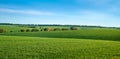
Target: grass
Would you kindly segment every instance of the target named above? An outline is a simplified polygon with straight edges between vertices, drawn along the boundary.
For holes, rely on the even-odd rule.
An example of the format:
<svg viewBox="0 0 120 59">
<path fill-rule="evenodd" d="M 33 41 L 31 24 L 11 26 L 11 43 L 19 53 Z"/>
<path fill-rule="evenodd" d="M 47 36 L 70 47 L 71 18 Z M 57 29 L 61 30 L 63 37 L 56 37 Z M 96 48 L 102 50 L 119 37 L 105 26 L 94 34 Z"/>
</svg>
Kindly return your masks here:
<svg viewBox="0 0 120 59">
<path fill-rule="evenodd" d="M 79 39 L 57 38 L 50 38 L 34 37 L 17 36 L 0 36 L 0 59 L 120 59 L 120 42 L 118 41 L 97 40 Z"/>
<path fill-rule="evenodd" d="M 57 31 L 43 32 L 25 32 L 21 33 L 19 32 L 14 33 L 16 32 L 10 33 L 1 33 L 0 35 L 15 36 L 22 36 L 37 37 L 43 37 L 58 38 L 75 38 L 82 39 L 80 38 L 85 39 L 94 39 L 109 40 L 120 41 L 120 30 L 113 29 L 115 30 L 111 29 L 112 30 L 104 29 L 86 29 L 82 30 L 79 30 L 75 31 L 77 30 L 73 31 Z"/>
<path fill-rule="evenodd" d="M 14 25 L 0 25 L 0 29 L 4 29 L 8 32 L 12 31 L 13 32 L 18 32 L 22 29 L 30 29 L 32 28 L 28 28 L 24 26 Z"/>
<path fill-rule="evenodd" d="M 70 31 L 71 30 L 65 31 L 52 31 L 34 32 L 17 32 L 21 29 L 24 29 L 28 27 L 22 27 L 14 25 L 0 25 L 0 28 L 7 29 L 5 30 L 14 31 L 12 32 L 0 33 L 0 59 L 120 59 L 120 30 L 118 29 L 100 28 L 80 28 L 80 30 Z M 53 26 L 52 28 L 59 28 Z M 62 27 L 58 27 L 60 28 Z M 30 27 L 29 29 L 31 29 Z"/>
</svg>

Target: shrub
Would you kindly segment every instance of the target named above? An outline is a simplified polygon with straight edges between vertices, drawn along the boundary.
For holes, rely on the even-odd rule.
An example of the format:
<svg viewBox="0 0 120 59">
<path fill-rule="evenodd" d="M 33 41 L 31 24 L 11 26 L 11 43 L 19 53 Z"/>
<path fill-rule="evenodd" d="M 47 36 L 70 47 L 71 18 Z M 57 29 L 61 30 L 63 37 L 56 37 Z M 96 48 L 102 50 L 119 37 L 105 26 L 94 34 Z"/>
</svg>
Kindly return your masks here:
<svg viewBox="0 0 120 59">
<path fill-rule="evenodd" d="M 44 31 L 53 31 L 53 29 L 51 28 L 44 28 Z"/>
<path fill-rule="evenodd" d="M 6 29 L 0 29 L 0 33 L 6 32 L 10 32 Z"/>
<path fill-rule="evenodd" d="M 77 28 L 75 27 L 70 27 L 70 30 L 77 30 Z"/>
<path fill-rule="evenodd" d="M 48 31 L 48 28 L 44 28 L 44 31 Z"/>
<path fill-rule="evenodd" d="M 39 29 L 32 29 L 31 32 L 35 32 L 39 31 Z"/>
<path fill-rule="evenodd" d="M 11 31 L 9 32 L 14 32 L 12 31 Z"/>
<path fill-rule="evenodd" d="M 39 30 L 40 31 L 44 31 L 44 28 L 40 27 Z"/>
<path fill-rule="evenodd" d="M 25 30 L 23 29 L 19 30 L 22 32 L 25 32 Z"/>
<path fill-rule="evenodd" d="M 40 31 L 44 31 L 44 29 L 40 29 Z"/>
<path fill-rule="evenodd" d="M 67 28 L 62 28 L 63 32 L 65 30 L 70 30 Z"/>
<path fill-rule="evenodd" d="M 53 28 L 48 28 L 48 31 L 53 31 Z"/>
<path fill-rule="evenodd" d="M 30 32 L 30 29 L 26 29 L 26 32 Z"/>
<path fill-rule="evenodd" d="M 60 31 L 62 29 L 58 28 L 54 28 L 53 31 Z"/>
<path fill-rule="evenodd" d="M 0 33 L 3 33 L 5 31 L 2 29 L 0 29 Z"/>
</svg>

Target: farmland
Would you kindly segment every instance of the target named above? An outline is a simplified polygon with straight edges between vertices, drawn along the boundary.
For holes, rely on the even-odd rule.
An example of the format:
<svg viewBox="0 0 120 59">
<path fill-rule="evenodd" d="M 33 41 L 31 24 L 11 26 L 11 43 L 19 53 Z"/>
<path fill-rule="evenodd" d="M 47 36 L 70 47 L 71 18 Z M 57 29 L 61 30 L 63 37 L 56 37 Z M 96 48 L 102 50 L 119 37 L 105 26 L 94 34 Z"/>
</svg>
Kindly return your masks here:
<svg viewBox="0 0 120 59">
<path fill-rule="evenodd" d="M 58 38 L 75 38 L 82 39 L 80 38 L 85 39 L 95 39 L 108 40 L 112 40 L 119 41 L 120 37 L 120 30 L 115 30 L 117 29 L 112 30 L 114 29 L 109 30 L 107 29 L 108 30 L 104 29 L 84 29 L 82 30 L 68 31 L 51 31 L 47 32 L 49 31 L 45 32 L 47 31 L 39 32 L 22 32 L 24 33 L 19 32 L 5 33 L 1 33 L 0 35 L 15 36 L 23 36 L 38 37 L 43 37 Z"/>
<path fill-rule="evenodd" d="M 29 59 L 113 59 L 111 58 L 119 59 L 120 57 L 120 42 L 116 41 L 111 41 L 97 40 L 79 39 L 75 39 L 59 38 L 48 38 L 36 37 L 32 37 L 16 36 L 0 36 L 0 58 L 3 59 L 22 59 L 20 58 Z"/>
<path fill-rule="evenodd" d="M 99 28 L 93 27 L 95 28 L 81 27 L 76 27 L 80 29 L 77 30 L 70 30 L 50 31 L 46 31 L 28 32 L 20 32 L 20 30 L 24 28 L 25 29 L 34 29 L 26 26 L 24 26 L 24 27 L 16 25 L 0 25 L 0 29 L 1 28 L 8 30 L 7 32 L 0 33 L 0 59 L 120 59 L 120 29 L 108 28 Z M 54 26 L 39 26 L 41 27 L 62 28 L 68 28 L 70 27 Z M 14 32 L 9 32 L 12 31 Z"/>
</svg>

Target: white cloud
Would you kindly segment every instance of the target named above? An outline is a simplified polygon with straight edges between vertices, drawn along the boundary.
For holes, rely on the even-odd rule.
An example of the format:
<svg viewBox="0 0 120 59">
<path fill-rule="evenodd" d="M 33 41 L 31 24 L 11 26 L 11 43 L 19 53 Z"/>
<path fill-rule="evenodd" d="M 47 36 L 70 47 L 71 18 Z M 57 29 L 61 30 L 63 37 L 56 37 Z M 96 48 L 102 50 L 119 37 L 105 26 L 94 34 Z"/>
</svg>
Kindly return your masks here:
<svg viewBox="0 0 120 59">
<path fill-rule="evenodd" d="M 109 26 L 113 27 L 111 26 L 120 27 L 119 25 L 120 25 L 118 21 L 120 18 L 120 17 L 113 14 L 106 13 L 104 12 L 96 11 L 92 10 L 94 11 L 90 10 L 80 10 L 79 12 L 75 12 L 77 13 L 73 15 L 74 14 L 70 15 L 71 14 L 68 15 L 64 15 L 64 18 L 66 16 L 66 19 L 64 19 L 72 22 L 69 24 L 75 24 L 88 25 L 97 25 L 100 26 L 98 25 L 103 26 Z M 68 21 L 67 23 L 69 23 Z"/>
<path fill-rule="evenodd" d="M 54 13 L 48 12 L 44 12 L 33 10 L 21 10 L 9 9 L 0 8 L 0 12 L 4 12 L 15 13 L 24 14 L 37 15 L 54 15 Z"/>
</svg>

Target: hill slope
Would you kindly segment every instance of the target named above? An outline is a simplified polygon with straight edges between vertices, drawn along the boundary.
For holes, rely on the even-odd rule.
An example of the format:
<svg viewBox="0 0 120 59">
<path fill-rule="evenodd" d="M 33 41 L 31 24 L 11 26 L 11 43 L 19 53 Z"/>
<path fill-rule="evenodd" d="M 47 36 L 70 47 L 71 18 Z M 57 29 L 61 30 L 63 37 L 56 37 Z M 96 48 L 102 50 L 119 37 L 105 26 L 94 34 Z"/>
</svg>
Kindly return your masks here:
<svg viewBox="0 0 120 59">
<path fill-rule="evenodd" d="M 49 31 L 45 32 L 47 31 L 41 32 L 25 32 L 21 33 L 19 32 L 5 33 L 0 33 L 0 35 L 15 36 L 22 36 L 37 37 L 44 37 L 59 38 L 76 38 L 81 39 L 79 38 L 88 39 L 94 39 L 109 40 L 115 40 L 120 41 L 120 30 L 117 30 L 113 29 L 115 30 L 101 29 L 82 29 L 84 30 L 80 29 L 82 30 L 79 30 L 75 31 L 77 30 L 73 31 Z"/>
</svg>

